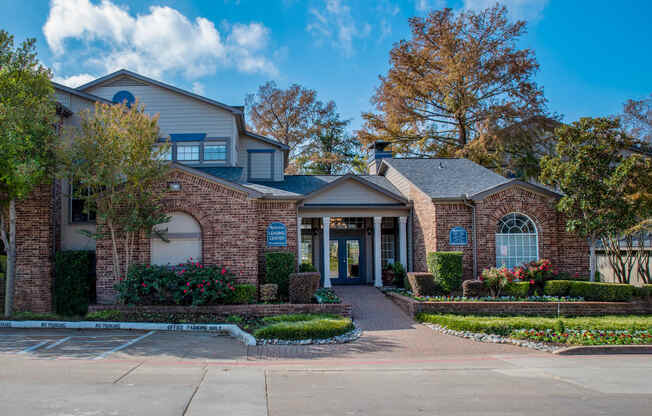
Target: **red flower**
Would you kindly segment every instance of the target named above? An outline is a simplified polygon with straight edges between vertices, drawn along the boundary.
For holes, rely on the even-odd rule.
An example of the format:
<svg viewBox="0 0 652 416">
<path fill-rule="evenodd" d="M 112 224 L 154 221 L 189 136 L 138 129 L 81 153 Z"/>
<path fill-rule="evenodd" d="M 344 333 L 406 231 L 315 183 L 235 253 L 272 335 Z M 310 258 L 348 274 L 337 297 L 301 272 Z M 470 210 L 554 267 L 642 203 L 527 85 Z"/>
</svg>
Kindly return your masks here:
<svg viewBox="0 0 652 416">
<path fill-rule="evenodd" d="M 222 268 L 221 273 L 223 276 L 226 272 L 226 269 L 224 268 Z"/>
<path fill-rule="evenodd" d="M 187 282 L 187 286 L 191 286 L 190 282 Z"/>
<path fill-rule="evenodd" d="M 530 280 L 530 284 L 533 285 L 535 284 L 535 281 L 534 280 Z"/>
<path fill-rule="evenodd" d="M 187 293 L 187 289 L 185 289 L 184 288 L 183 293 Z"/>
<path fill-rule="evenodd" d="M 233 290 L 234 292 L 235 288 L 231 286 L 230 288 L 232 292 Z"/>
<path fill-rule="evenodd" d="M 147 286 L 143 281 L 142 286 L 142 287 L 146 288 Z"/>
<path fill-rule="evenodd" d="M 204 292 L 204 289 L 203 288 L 199 291 Z"/>
</svg>

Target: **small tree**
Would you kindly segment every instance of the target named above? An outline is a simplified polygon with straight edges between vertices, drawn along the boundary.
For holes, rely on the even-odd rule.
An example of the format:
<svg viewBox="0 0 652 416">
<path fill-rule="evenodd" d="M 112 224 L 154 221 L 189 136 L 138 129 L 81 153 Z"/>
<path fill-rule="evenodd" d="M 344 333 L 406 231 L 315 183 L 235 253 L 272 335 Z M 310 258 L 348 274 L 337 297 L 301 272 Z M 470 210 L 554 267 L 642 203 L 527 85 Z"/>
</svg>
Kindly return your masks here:
<svg viewBox="0 0 652 416">
<path fill-rule="evenodd" d="M 591 280 L 594 280 L 596 267 L 595 254 L 597 243 L 601 238 L 606 249 L 620 251 L 620 246 L 611 244 L 615 235 L 619 236 L 639 221 L 642 216 L 649 216 L 650 202 L 644 198 L 632 200 L 631 195 L 644 188 L 649 179 L 652 169 L 651 161 L 638 154 L 629 154 L 628 150 L 636 142 L 621 131 L 620 121 L 616 119 L 600 118 L 582 118 L 581 120 L 561 127 L 556 130 L 557 141 L 556 156 L 545 156 L 541 162 L 542 171 L 540 179 L 544 183 L 555 186 L 564 193 L 557 206 L 558 210 L 567 216 L 567 230 L 588 239 L 591 253 L 590 266 Z M 617 265 L 610 260 L 611 264 L 618 275 Z"/>
<path fill-rule="evenodd" d="M 48 69 L 40 65 L 36 56 L 34 39 L 29 39 L 23 42 L 20 47 L 14 48 L 13 36 L 0 29 L 0 233 L 7 255 L 6 289 L 4 311 L 5 316 L 11 315 L 13 308 L 16 256 L 16 203 L 28 196 L 38 186 L 50 177 L 54 160 L 53 148 L 56 138 L 56 105 L 53 99 L 53 91 L 50 81 L 51 74 Z"/>
<path fill-rule="evenodd" d="M 169 221 L 163 210 L 161 203 L 164 190 L 160 185 L 167 172 L 168 164 L 162 156 L 167 150 L 168 144 L 156 145 L 159 135 L 158 116 L 151 117 L 145 114 L 144 107 L 137 102 L 130 106 L 124 104 L 112 105 L 96 103 L 93 115 L 87 111 L 81 113 L 80 127 L 70 131 L 71 139 L 61 150 L 62 176 L 73 183 L 75 197 L 84 200 L 84 209 L 88 212 L 95 211 L 97 218 L 97 231 L 90 236 L 97 238 L 110 238 L 112 247 L 113 276 L 116 280 L 126 274 L 132 262 L 137 241 L 145 234 L 151 233 L 156 225 Z"/>
</svg>

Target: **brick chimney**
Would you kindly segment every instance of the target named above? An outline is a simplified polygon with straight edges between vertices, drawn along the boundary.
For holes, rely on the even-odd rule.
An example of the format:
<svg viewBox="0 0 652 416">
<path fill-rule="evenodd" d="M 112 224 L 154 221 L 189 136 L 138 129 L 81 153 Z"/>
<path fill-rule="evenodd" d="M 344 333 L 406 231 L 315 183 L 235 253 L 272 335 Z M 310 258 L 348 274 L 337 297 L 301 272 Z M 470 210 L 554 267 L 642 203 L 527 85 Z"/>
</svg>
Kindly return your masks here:
<svg viewBox="0 0 652 416">
<path fill-rule="evenodd" d="M 376 175 L 380 164 L 381 160 L 387 158 L 392 158 L 393 154 L 391 150 L 391 143 L 384 141 L 376 141 L 368 147 L 372 152 L 372 158 L 368 164 L 368 173 L 371 175 Z"/>
</svg>

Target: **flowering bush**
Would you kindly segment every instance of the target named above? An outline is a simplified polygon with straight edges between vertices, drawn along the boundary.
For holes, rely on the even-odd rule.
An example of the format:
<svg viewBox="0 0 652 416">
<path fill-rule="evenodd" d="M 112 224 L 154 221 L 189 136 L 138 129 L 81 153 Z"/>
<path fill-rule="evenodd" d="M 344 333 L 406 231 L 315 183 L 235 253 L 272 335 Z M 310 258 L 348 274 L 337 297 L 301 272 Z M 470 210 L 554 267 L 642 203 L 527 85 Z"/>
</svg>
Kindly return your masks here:
<svg viewBox="0 0 652 416">
<path fill-rule="evenodd" d="M 233 295 L 236 289 L 233 283 L 234 275 L 225 268 L 214 266 L 205 266 L 193 261 L 175 266 L 135 265 L 131 266 L 126 277 L 120 279 L 115 288 L 118 292 L 120 301 L 127 304 L 167 305 L 171 304 L 184 305 L 200 305 L 226 303 Z"/>
<path fill-rule="evenodd" d="M 580 302 L 585 300 L 580 297 L 556 296 L 508 296 L 502 295 L 497 297 L 485 296 L 476 296 L 472 297 L 466 296 L 439 295 L 429 296 L 420 296 L 414 295 L 411 291 L 400 288 L 386 288 L 382 291 L 397 293 L 401 295 L 406 296 L 418 301 L 437 302 L 512 302 L 517 301 L 540 302 Z"/>
<path fill-rule="evenodd" d="M 493 267 L 488 269 L 484 269 L 481 276 L 478 279 L 482 281 L 489 291 L 492 297 L 496 297 L 500 296 L 502 290 L 511 282 L 515 279 L 515 275 L 511 270 L 504 267 L 498 268 Z"/>
<path fill-rule="evenodd" d="M 536 260 L 519 267 L 514 268 L 514 274 L 518 280 L 525 281 L 529 281 L 531 288 L 531 293 L 543 294 L 545 283 L 550 280 L 554 279 L 557 274 L 553 269 L 550 261 L 546 259 L 539 260 Z"/>
</svg>

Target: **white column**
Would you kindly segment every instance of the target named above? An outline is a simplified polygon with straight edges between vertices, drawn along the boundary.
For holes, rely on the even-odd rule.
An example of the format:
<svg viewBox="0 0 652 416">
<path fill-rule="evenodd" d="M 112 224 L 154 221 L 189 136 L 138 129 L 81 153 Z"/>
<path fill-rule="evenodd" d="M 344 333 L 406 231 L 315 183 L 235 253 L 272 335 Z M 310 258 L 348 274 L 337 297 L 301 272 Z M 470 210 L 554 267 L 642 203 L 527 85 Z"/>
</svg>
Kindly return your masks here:
<svg viewBox="0 0 652 416">
<path fill-rule="evenodd" d="M 399 217 L 399 260 L 405 271 L 407 271 L 407 245 L 406 243 L 407 217 L 401 216 L 403 217 Z"/>
<path fill-rule="evenodd" d="M 327 288 L 331 288 L 330 275 L 330 235 L 329 231 L 330 225 L 330 217 L 322 217 L 323 229 L 322 254 L 323 273 L 324 287 Z"/>
<path fill-rule="evenodd" d="M 300 266 L 302 257 L 302 234 L 301 236 L 302 229 L 301 224 L 302 226 L 302 219 L 299 215 L 297 218 L 297 269 L 298 271 L 298 266 Z"/>
<path fill-rule="evenodd" d="M 382 273 L 381 250 L 381 227 L 382 217 L 373 217 L 374 227 L 373 225 L 374 239 L 374 252 L 373 256 L 374 264 L 374 286 L 379 287 L 383 287 L 382 278 Z"/>
</svg>

